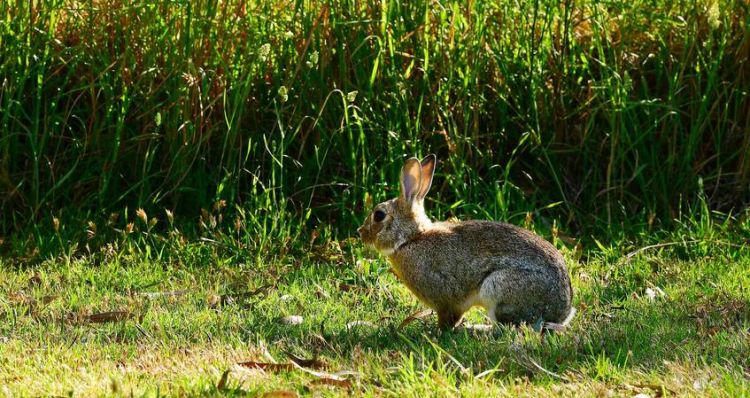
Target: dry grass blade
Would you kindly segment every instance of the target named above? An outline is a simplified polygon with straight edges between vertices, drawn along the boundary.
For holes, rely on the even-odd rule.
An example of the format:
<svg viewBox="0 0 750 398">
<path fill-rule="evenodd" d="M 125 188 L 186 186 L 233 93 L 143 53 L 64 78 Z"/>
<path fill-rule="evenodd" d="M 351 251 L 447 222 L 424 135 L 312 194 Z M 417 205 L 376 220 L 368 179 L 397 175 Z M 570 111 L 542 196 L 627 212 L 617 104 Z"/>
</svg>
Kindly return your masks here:
<svg viewBox="0 0 750 398">
<path fill-rule="evenodd" d="M 307 386 L 317 386 L 321 385 L 334 387 L 338 387 L 342 388 L 351 389 L 353 386 L 351 382 L 347 380 L 342 380 L 327 378 L 322 378 L 311 381 Z"/>
<path fill-rule="evenodd" d="M 474 376 L 476 379 L 480 379 L 489 375 L 492 374 L 499 372 L 505 372 L 505 369 L 499 368 L 492 368 L 494 369 L 489 369 L 482 372 Z"/>
<path fill-rule="evenodd" d="M 113 322 L 122 321 L 129 319 L 132 315 L 129 311 L 110 311 L 112 312 L 107 312 L 92 314 L 87 317 L 90 322 L 99 323 Z"/>
<path fill-rule="evenodd" d="M 186 295 L 190 293 L 190 291 L 186 289 L 182 290 L 171 291 L 155 292 L 139 292 L 135 295 L 144 296 L 148 298 L 152 299 L 160 297 L 173 297 Z"/>
<path fill-rule="evenodd" d="M 630 262 L 632 258 L 641 253 L 648 250 L 672 246 L 679 245 L 685 245 L 703 243 L 709 243 L 728 246 L 738 248 L 743 248 L 747 245 L 736 244 L 729 242 L 718 240 L 697 240 L 677 241 L 671 242 L 667 242 L 645 246 L 635 250 L 629 253 L 625 256 L 625 262 L 628 263 Z"/>
<path fill-rule="evenodd" d="M 334 373 L 330 373 L 312 370 L 312 369 L 305 368 L 293 362 L 292 361 L 292 365 L 298 369 L 304 372 L 312 375 L 320 379 L 328 379 L 340 381 L 346 381 L 346 375 L 359 374 L 355 372 L 345 371 Z"/>
<path fill-rule="evenodd" d="M 434 311 L 430 309 L 425 309 L 427 310 L 422 310 L 415 313 L 409 316 L 402 321 L 398 326 L 397 330 L 401 330 L 408 325 L 413 322 L 417 320 L 423 321 L 426 318 L 433 315 Z"/>
<path fill-rule="evenodd" d="M 219 390 L 224 390 L 226 387 L 227 382 L 230 371 L 231 370 L 227 369 L 222 373 L 222 375 L 219 381 L 215 387 Z"/>
<path fill-rule="evenodd" d="M 517 363 L 533 373 L 542 373 L 553 378 L 566 381 L 570 381 L 567 377 L 548 370 L 543 367 L 533 359 L 530 357 L 520 343 L 512 343 L 510 346 L 511 351 L 514 355 L 516 362 Z"/>
<path fill-rule="evenodd" d="M 294 363 L 302 367 L 318 369 L 326 368 L 327 365 L 322 361 L 316 358 L 306 359 L 298 357 L 293 354 L 289 352 L 285 351 L 285 355 Z"/>
<path fill-rule="evenodd" d="M 368 321 L 358 320 L 347 323 L 346 328 L 349 331 L 357 327 L 362 327 L 377 328 L 377 326 L 373 323 Z"/>
</svg>

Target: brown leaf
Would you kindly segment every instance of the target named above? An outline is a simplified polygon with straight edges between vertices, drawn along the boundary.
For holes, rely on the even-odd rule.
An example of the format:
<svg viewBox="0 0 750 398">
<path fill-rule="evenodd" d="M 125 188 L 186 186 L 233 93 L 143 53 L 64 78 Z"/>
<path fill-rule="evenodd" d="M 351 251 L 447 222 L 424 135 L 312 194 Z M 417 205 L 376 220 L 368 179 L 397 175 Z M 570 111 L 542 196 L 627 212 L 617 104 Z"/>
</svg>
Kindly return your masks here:
<svg viewBox="0 0 750 398">
<path fill-rule="evenodd" d="M 260 397 L 265 398 L 295 398 L 299 396 L 296 392 L 287 390 L 277 390 L 275 391 L 270 391 L 262 394 Z"/>
<path fill-rule="evenodd" d="M 222 390 L 226 388 L 226 385 L 230 371 L 231 370 L 227 369 L 223 373 L 216 387 L 218 390 Z"/>
<path fill-rule="evenodd" d="M 667 391 L 668 391 L 674 394 L 675 393 L 673 390 L 669 389 L 664 386 L 659 384 L 649 383 L 638 383 L 634 386 L 643 389 L 649 389 L 654 391 L 654 397 L 657 398 L 664 396 Z"/>
<path fill-rule="evenodd" d="M 266 371 L 276 372 L 289 371 L 295 369 L 294 365 L 289 363 L 285 364 L 271 363 L 249 361 L 236 363 L 238 365 L 252 369 L 260 369 Z"/>
<path fill-rule="evenodd" d="M 207 298 L 207 302 L 209 307 L 211 308 L 215 308 L 219 306 L 222 302 L 222 300 L 221 296 L 213 294 L 209 294 Z"/>
<path fill-rule="evenodd" d="M 415 313 L 404 319 L 400 324 L 397 329 L 398 330 L 402 329 L 411 323 L 417 320 L 423 320 L 428 317 L 433 315 L 434 311 L 430 309 L 425 309 L 427 310 L 422 310 Z"/>
<path fill-rule="evenodd" d="M 45 295 L 47 296 L 43 296 L 40 301 L 44 304 L 48 304 L 53 301 L 57 299 L 60 296 L 56 295 Z"/>
<path fill-rule="evenodd" d="M 32 297 L 20 291 L 21 292 L 12 292 L 8 294 L 8 299 L 15 304 L 20 305 L 32 305 L 36 304 L 36 300 Z"/>
<path fill-rule="evenodd" d="M 322 385 L 350 389 L 353 387 L 351 382 L 347 380 L 341 380 L 329 378 L 324 378 L 326 377 L 311 381 L 307 386 L 313 386 Z"/>
<path fill-rule="evenodd" d="M 324 362 L 316 358 L 306 359 L 300 358 L 289 352 L 285 351 L 286 356 L 293 362 L 298 365 L 302 367 L 312 368 L 317 369 L 321 369 L 327 366 Z"/>
<path fill-rule="evenodd" d="M 123 321 L 128 319 L 133 315 L 127 311 L 112 311 L 110 312 L 106 312 L 93 314 L 88 316 L 88 320 L 95 323 L 103 323 L 110 322 Z"/>
</svg>

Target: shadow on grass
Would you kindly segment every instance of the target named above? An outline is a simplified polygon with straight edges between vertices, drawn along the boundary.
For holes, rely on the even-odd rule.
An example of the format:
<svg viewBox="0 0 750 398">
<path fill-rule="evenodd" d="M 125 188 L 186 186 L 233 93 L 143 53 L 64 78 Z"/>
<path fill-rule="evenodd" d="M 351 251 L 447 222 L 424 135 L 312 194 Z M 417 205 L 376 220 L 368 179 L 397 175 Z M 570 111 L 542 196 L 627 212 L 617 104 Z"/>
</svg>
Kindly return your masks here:
<svg viewBox="0 0 750 398">
<path fill-rule="evenodd" d="M 661 371 L 670 362 L 750 369 L 750 300 L 741 292 L 708 292 L 695 283 L 682 280 L 672 297 L 663 295 L 659 289 L 653 298 L 642 293 L 624 293 L 636 291 L 633 281 L 621 281 L 608 285 L 613 287 L 590 286 L 582 290 L 578 299 L 579 312 L 568 330 L 561 333 L 540 335 L 530 330 L 500 327 L 491 332 L 482 332 L 463 329 L 442 333 L 437 329 L 435 317 L 412 323 L 398 331 L 398 326 L 402 319 L 370 319 L 374 326 L 334 329 L 322 321 L 318 330 L 308 329 L 308 335 L 271 326 L 272 332 L 265 336 L 271 341 L 282 341 L 284 345 L 330 357 L 337 357 L 354 362 L 365 352 L 377 361 L 391 361 L 395 367 L 406 357 L 413 355 L 422 366 L 431 366 L 438 362 L 452 362 L 457 369 L 469 369 L 475 374 L 496 368 L 498 374 L 512 377 L 539 375 L 543 381 L 552 372 L 558 375 L 576 374 L 603 381 L 624 370 Z"/>
</svg>

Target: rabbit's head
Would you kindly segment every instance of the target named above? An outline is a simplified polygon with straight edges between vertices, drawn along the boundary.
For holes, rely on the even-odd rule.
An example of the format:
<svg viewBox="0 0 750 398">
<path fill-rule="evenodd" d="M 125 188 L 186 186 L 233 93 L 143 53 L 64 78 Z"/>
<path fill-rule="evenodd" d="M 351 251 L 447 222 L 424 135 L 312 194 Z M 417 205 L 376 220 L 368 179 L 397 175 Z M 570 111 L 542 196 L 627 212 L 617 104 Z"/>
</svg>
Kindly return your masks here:
<svg viewBox="0 0 750 398">
<path fill-rule="evenodd" d="M 421 162 L 416 158 L 409 158 L 402 169 L 400 179 L 401 191 L 398 197 L 376 205 L 358 231 L 364 243 L 373 247 L 386 256 L 393 252 L 415 235 L 429 227 L 431 223 L 424 210 L 424 199 L 430 188 L 435 170 L 436 162 L 436 155 L 428 155 Z"/>
</svg>

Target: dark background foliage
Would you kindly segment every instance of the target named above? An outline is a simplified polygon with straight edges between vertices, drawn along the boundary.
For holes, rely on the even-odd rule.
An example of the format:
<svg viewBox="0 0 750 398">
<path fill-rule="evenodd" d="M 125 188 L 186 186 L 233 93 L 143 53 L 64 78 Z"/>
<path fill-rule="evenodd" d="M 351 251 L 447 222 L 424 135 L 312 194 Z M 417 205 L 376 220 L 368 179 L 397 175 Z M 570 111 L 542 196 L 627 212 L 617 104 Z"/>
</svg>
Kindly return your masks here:
<svg viewBox="0 0 750 398">
<path fill-rule="evenodd" d="M 746 206 L 750 189 L 750 38 L 748 4 L 743 1 L 698 2 L 688 1 L 481 1 L 411 2 L 265 1 L 249 5 L 239 1 L 94 1 L 46 0 L 37 2 L 9 1 L 0 3 L 0 228 L 7 233 L 64 211 L 105 215 L 121 208 L 174 209 L 178 215 L 195 217 L 221 199 L 239 204 L 258 217 L 278 211 L 309 222 L 334 225 L 338 232 L 349 235 L 369 204 L 395 194 L 398 171 L 405 157 L 435 152 L 441 160 L 430 203 L 436 215 L 521 220 L 529 213 L 577 232 L 607 231 L 612 225 L 667 223 L 700 196 L 714 209 L 728 211 Z"/>
</svg>

